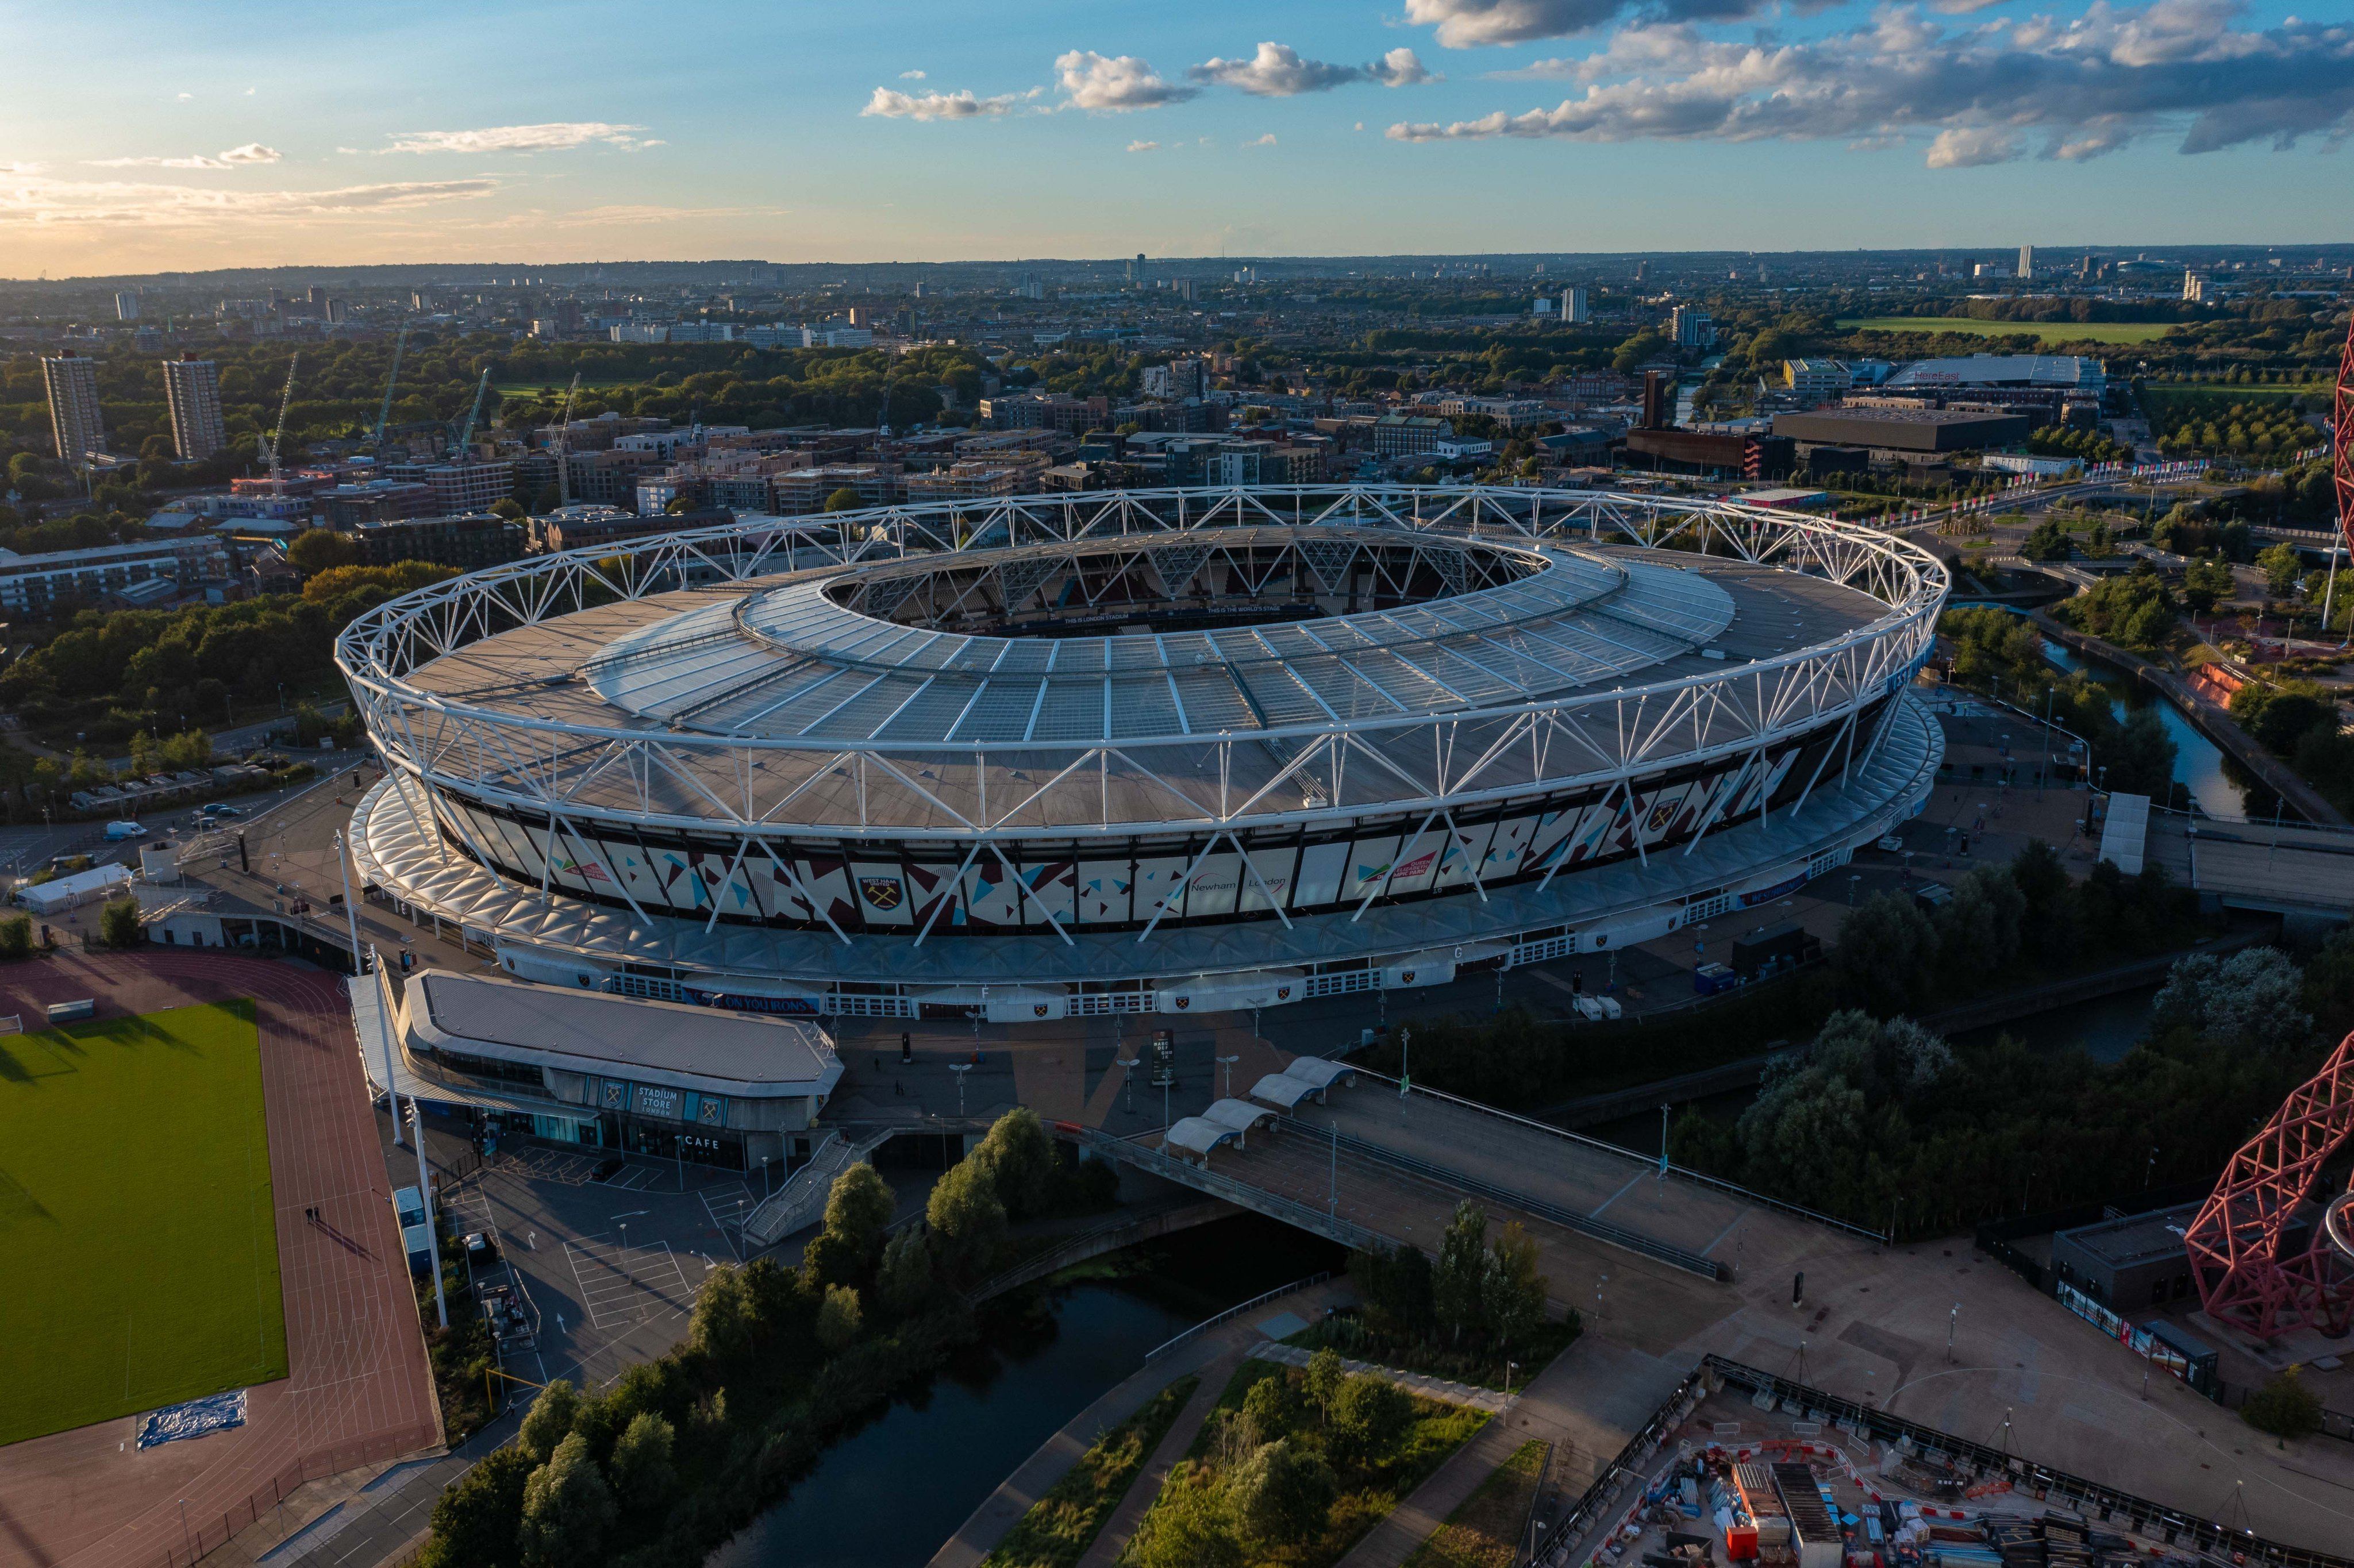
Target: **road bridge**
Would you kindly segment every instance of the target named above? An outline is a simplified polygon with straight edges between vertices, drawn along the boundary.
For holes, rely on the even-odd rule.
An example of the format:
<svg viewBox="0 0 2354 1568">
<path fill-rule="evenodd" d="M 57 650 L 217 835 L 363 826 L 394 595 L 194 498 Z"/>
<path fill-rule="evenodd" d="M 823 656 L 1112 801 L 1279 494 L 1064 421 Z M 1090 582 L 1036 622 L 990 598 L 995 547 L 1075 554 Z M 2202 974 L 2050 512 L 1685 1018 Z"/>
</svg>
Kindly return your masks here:
<svg viewBox="0 0 2354 1568">
<path fill-rule="evenodd" d="M 2144 846 L 2145 859 L 2164 866 L 2174 881 L 2234 907 L 2295 916 L 2342 919 L 2354 914 L 2354 829 L 2293 822 L 2235 821 L 2152 809 Z"/>
</svg>

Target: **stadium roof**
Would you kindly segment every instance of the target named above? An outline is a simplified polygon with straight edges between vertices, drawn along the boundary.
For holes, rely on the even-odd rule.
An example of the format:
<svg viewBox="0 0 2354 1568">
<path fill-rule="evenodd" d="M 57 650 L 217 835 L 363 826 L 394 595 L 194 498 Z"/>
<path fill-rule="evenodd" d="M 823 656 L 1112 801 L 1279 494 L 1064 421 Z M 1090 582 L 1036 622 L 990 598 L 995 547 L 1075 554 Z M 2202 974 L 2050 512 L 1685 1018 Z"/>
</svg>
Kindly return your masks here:
<svg viewBox="0 0 2354 1568">
<path fill-rule="evenodd" d="M 1967 356 L 1928 359 L 1903 366 L 1883 384 L 1886 390 L 1953 386 L 2016 386 L 2073 387 L 2099 392 L 2105 385 L 2105 369 L 2099 359 L 2072 355 L 2003 355 L 1978 354 Z"/>
</svg>

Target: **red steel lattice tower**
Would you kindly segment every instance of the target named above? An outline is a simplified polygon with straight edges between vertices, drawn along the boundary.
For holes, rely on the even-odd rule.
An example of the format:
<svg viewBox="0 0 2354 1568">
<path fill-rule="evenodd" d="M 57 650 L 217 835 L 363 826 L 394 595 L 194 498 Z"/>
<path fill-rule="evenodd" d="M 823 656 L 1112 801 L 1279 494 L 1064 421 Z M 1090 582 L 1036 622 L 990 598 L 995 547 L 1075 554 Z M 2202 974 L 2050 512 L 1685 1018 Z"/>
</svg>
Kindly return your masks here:
<svg viewBox="0 0 2354 1568">
<path fill-rule="evenodd" d="M 2327 1160 L 2354 1131 L 2354 1034 L 2342 1042 L 2318 1073 L 2288 1097 L 2259 1133 L 2238 1151 L 2186 1233 L 2186 1246 L 2205 1310 L 2212 1317 L 2267 1340 L 2297 1327 L 2313 1326 L 2333 1335 L 2345 1332 L 2354 1292 L 2349 1286 L 2348 1262 L 2319 1223 L 2312 1225 L 2309 1244 L 2283 1254 L 2288 1232 Z"/>
<path fill-rule="evenodd" d="M 2339 528 L 2350 549 L 2354 547 L 2354 315 L 2349 315 L 2348 338 L 2343 350 L 2335 391 L 2333 428 L 2335 492 Z"/>
</svg>

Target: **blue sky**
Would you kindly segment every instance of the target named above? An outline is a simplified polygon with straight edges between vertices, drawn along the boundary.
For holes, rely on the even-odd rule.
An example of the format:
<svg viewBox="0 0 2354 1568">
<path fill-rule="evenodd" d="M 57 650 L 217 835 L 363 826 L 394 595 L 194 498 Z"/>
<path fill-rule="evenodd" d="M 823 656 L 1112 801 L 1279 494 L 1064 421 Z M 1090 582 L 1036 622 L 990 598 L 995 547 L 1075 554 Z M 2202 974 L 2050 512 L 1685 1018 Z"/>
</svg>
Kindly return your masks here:
<svg viewBox="0 0 2354 1568">
<path fill-rule="evenodd" d="M 2350 167 L 2335 146 L 2354 126 L 2354 22 L 2223 0 L 1956 0 L 1794 6 L 1780 0 L 1334 0 L 1278 5 L 971 3 L 329 5 L 305 4 L 34 5 L 5 0 L 0 20 L 16 68 L 0 107 L 0 274 L 54 276 L 245 264 L 749 257 L 791 261 L 1154 255 L 2347 240 Z"/>
</svg>

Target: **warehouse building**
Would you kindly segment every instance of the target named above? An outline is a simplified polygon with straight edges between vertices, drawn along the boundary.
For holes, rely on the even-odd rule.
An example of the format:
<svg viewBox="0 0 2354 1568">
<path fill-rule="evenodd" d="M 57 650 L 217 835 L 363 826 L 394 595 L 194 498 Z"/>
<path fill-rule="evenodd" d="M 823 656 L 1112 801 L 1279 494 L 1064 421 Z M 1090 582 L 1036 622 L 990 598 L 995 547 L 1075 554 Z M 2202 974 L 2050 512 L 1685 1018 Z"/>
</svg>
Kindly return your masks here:
<svg viewBox="0 0 2354 1568">
<path fill-rule="evenodd" d="M 2020 415 L 1982 411 L 1915 408 L 1848 407 L 1775 415 L 1774 434 L 1795 440 L 1797 454 L 1803 461 L 1819 445 L 1867 450 L 1873 464 L 1915 463 L 1958 451 L 1996 450 L 2025 441 L 2031 431 L 2030 419 Z"/>
</svg>

